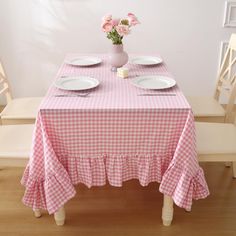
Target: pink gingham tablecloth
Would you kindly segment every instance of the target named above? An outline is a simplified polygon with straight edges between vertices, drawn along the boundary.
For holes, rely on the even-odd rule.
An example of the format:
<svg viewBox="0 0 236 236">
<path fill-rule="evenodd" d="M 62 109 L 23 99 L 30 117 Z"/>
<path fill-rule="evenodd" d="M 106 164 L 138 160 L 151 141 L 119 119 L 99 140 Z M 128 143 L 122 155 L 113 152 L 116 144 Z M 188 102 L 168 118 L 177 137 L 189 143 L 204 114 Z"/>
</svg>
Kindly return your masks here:
<svg viewBox="0 0 236 236">
<path fill-rule="evenodd" d="M 130 80 L 138 75 L 152 74 L 171 75 L 167 70 L 165 64 L 157 66 L 146 67 L 128 64 L 130 79 L 117 78 L 115 73 L 110 71 L 110 66 L 105 55 L 97 55 L 104 60 L 101 65 L 90 67 L 74 67 L 63 63 L 55 79 L 65 75 L 86 75 L 96 78 L 100 81 L 100 85 L 87 98 L 73 97 L 53 97 L 57 94 L 74 94 L 75 92 L 60 91 L 52 85 L 42 103 L 39 110 L 34 131 L 32 149 L 29 162 L 23 175 L 22 182 L 26 189 L 23 199 L 24 204 L 35 209 L 46 209 L 50 214 L 54 213 L 64 204 L 76 194 L 74 184 L 83 183 L 89 187 L 106 185 L 107 180 L 110 185 L 120 187 L 125 180 L 138 179 L 141 185 L 145 186 L 152 182 L 160 182 L 159 191 L 172 197 L 175 204 L 188 210 L 191 210 L 192 200 L 205 198 L 209 193 L 202 169 L 198 165 L 196 150 L 194 119 L 191 109 L 184 96 L 178 87 L 166 90 L 165 93 L 176 93 L 176 96 L 136 96 L 139 94 L 148 92 L 132 85 Z M 77 56 L 75 55 L 68 55 L 67 59 Z"/>
</svg>

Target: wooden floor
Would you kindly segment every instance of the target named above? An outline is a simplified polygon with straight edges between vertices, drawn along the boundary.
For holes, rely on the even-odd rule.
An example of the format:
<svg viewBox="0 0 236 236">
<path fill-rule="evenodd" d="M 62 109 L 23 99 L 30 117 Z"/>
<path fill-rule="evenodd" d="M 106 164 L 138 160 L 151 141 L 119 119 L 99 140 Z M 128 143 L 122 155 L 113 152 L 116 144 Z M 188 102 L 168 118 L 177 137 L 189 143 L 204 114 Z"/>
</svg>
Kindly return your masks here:
<svg viewBox="0 0 236 236">
<path fill-rule="evenodd" d="M 137 181 L 130 181 L 124 184 L 123 188 L 117 188 L 109 186 L 93 188 L 89 189 L 82 185 L 77 186 L 77 196 L 66 204 L 67 217 L 66 225 L 59 227 L 55 225 L 53 217 L 48 215 L 45 211 L 42 217 L 38 219 L 34 218 L 31 210 L 23 205 L 21 201 L 24 189 L 19 182 L 22 175 L 23 169 L 19 168 L 3 169 L 0 172 L 0 236 L 6 236 L 10 235 L 19 236 L 32 236 L 36 235 L 45 236 L 59 236 L 64 235 L 69 236 L 73 235 L 80 236 L 156 236 L 166 236 L 178 235 L 185 236 L 232 236 L 236 236 L 236 180 L 232 179 L 231 168 L 225 168 L 223 164 L 216 164 L 212 163 L 203 165 L 211 194 L 207 199 L 194 202 L 191 214 L 175 206 L 174 220 L 171 227 L 163 227 L 161 220 L 162 196 L 158 191 L 158 184 L 153 183 L 146 187 L 141 187 Z"/>
</svg>

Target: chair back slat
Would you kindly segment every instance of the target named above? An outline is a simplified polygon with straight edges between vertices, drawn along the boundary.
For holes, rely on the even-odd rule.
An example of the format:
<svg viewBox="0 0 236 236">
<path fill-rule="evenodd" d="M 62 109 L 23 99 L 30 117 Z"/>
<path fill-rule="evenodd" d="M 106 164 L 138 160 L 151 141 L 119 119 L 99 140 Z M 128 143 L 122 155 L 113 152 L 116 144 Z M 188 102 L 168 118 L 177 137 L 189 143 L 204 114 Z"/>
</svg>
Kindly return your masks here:
<svg viewBox="0 0 236 236">
<path fill-rule="evenodd" d="M 224 76 L 227 75 L 228 75 L 228 79 L 232 78 L 231 77 L 231 72 L 232 68 L 236 61 L 236 57 L 235 57 L 226 68 L 224 71 L 223 69 L 220 75 L 221 81 L 223 79 L 224 81 Z M 232 56 L 229 57 L 232 58 Z"/>
<path fill-rule="evenodd" d="M 220 97 L 222 94 L 226 94 L 228 99 L 228 102 L 226 106 L 226 112 L 225 121 L 228 122 L 230 116 L 232 120 L 232 114 L 236 97 L 236 45 L 236 34 L 232 34 L 230 40 L 229 45 L 226 52 L 222 63 L 220 69 L 218 77 L 218 80 L 216 88 L 214 98 L 219 101 Z"/>
<path fill-rule="evenodd" d="M 0 90 L 0 94 L 2 94 L 8 91 L 8 86 L 4 85 L 4 87 Z"/>
<path fill-rule="evenodd" d="M 0 76 L 0 84 L 4 82 L 4 78 L 1 78 Z"/>
<path fill-rule="evenodd" d="M 10 88 L 5 72 L 4 68 L 0 60 L 0 87 L 1 85 L 0 95 L 4 95 L 6 99 L 7 104 L 8 103 L 12 100 L 12 96 Z"/>
</svg>

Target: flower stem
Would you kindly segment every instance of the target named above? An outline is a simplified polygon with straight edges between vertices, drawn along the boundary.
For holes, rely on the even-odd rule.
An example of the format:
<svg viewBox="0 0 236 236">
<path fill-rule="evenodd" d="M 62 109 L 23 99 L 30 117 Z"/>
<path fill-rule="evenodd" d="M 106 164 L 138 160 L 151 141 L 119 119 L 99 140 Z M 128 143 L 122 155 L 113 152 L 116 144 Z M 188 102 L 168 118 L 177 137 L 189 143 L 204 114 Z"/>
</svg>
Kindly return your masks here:
<svg viewBox="0 0 236 236">
<path fill-rule="evenodd" d="M 122 44 L 122 42 L 123 36 L 120 36 L 116 30 L 114 29 L 108 33 L 107 34 L 107 38 L 113 41 L 111 42 L 114 44 Z"/>
</svg>

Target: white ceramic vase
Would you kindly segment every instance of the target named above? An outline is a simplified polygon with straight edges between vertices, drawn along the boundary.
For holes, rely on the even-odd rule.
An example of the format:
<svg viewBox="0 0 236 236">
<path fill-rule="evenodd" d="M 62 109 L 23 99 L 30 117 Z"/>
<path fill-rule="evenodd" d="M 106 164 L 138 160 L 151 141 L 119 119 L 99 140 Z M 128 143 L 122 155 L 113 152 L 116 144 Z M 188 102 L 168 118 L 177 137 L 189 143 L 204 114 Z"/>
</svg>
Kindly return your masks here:
<svg viewBox="0 0 236 236">
<path fill-rule="evenodd" d="M 113 71 L 117 71 L 117 68 L 122 67 L 124 65 L 128 62 L 128 55 L 123 49 L 123 44 L 113 44 L 111 50 L 109 57 L 110 65 L 111 63 L 111 70 Z"/>
</svg>

